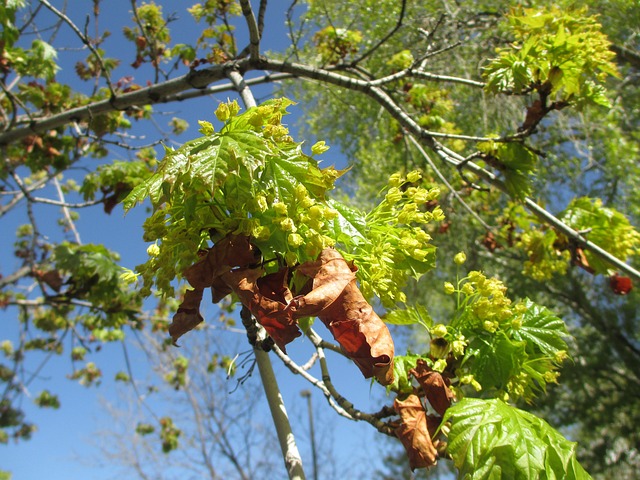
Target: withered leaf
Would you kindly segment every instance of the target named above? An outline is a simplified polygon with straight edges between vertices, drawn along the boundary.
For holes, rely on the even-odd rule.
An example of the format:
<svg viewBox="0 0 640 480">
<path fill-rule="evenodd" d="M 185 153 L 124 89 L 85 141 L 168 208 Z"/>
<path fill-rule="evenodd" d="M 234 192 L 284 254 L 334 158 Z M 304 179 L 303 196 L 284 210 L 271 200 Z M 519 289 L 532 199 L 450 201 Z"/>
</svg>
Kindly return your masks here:
<svg viewBox="0 0 640 480">
<path fill-rule="evenodd" d="M 35 274 L 36 276 L 53 290 L 59 293 L 63 284 L 63 280 L 58 270 L 51 270 L 44 272 L 36 269 Z"/>
<path fill-rule="evenodd" d="M 407 453 L 411 469 L 430 467 L 436 465 L 438 456 L 437 451 L 433 444 L 427 421 L 427 415 L 417 395 L 412 394 L 403 400 L 396 398 L 394 402 L 394 408 L 401 419 L 401 424 L 396 428 L 395 432 L 396 436 L 400 439 Z"/>
<path fill-rule="evenodd" d="M 203 289 L 197 289 L 195 290 L 187 290 L 183 300 L 176 313 L 173 317 L 172 323 L 169 327 L 169 332 L 173 340 L 174 345 L 176 345 L 177 340 L 184 334 L 193 329 L 199 324 L 204 321 L 203 317 L 199 314 L 199 308 L 203 294 Z"/>
<path fill-rule="evenodd" d="M 298 271 L 312 278 L 312 290 L 306 295 L 295 297 L 288 306 L 295 317 L 317 316 L 329 329 L 347 356 L 353 360 L 367 379 L 373 376 L 384 386 L 393 382 L 393 367 L 394 345 L 388 328 L 365 299 L 357 286 L 355 275 L 345 260 L 335 249 L 328 248 L 322 251 L 317 261 L 304 263 L 298 267 Z"/>
<path fill-rule="evenodd" d="M 409 373 L 414 376 L 422 388 L 428 401 L 437 413 L 442 416 L 450 406 L 454 396 L 448 385 L 448 379 L 443 378 L 441 374 L 431 369 L 424 360 L 418 359 L 415 369 L 411 369 Z"/>
<path fill-rule="evenodd" d="M 288 301 L 292 296 L 286 285 L 286 269 L 263 277 L 264 272 L 263 268 L 248 269 L 244 268 L 226 272 L 221 278 L 239 296 L 242 303 L 249 309 L 256 319 L 264 328 L 282 350 L 286 351 L 285 346 L 301 334 L 296 322 L 286 310 Z"/>
<path fill-rule="evenodd" d="M 186 292 L 183 301 L 177 311 L 169 328 L 169 332 L 175 344 L 178 338 L 194 328 L 205 319 L 199 314 L 199 308 L 205 288 L 211 287 L 213 303 L 216 303 L 233 291 L 221 278 L 220 276 L 236 267 L 245 267 L 257 261 L 258 251 L 250 244 L 249 237 L 229 235 L 216 243 L 206 254 L 202 259 L 184 271 L 183 275 L 194 289 Z"/>
<path fill-rule="evenodd" d="M 204 289 L 210 287 L 215 284 L 220 285 L 215 281 L 219 276 L 235 267 L 247 267 L 257 261 L 258 251 L 250 243 L 249 237 L 243 236 L 228 235 L 219 241 L 207 252 L 206 256 L 183 272 L 183 274 L 192 287 Z"/>
</svg>

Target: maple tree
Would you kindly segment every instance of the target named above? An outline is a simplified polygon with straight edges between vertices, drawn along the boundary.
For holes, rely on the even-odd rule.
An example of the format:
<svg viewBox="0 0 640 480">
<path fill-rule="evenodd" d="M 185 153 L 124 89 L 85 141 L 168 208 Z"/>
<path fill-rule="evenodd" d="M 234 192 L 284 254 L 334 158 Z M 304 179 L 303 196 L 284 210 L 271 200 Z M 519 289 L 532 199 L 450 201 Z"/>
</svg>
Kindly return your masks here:
<svg viewBox="0 0 640 480">
<path fill-rule="evenodd" d="M 499 474 L 532 479 L 544 474 L 572 478 L 589 478 L 577 460 L 576 447 L 543 420 L 516 407 L 545 392 L 570 354 L 568 328 L 558 316 L 529 298 L 511 300 L 504 282 L 479 265 L 460 275 L 468 262 L 465 253 L 455 254 L 456 276 L 436 264 L 436 247 L 461 218 L 442 193 L 447 191 L 485 231 L 482 245 L 491 253 L 507 248 L 517 251 L 523 276 L 545 282 L 577 265 L 590 276 L 607 276 L 614 294 L 627 295 L 640 274 L 627 260 L 638 253 L 640 236 L 625 215 L 596 198 L 577 196 L 555 215 L 534 199 L 545 152 L 531 142 L 555 113 L 611 107 L 606 80 L 618 76 L 614 52 L 597 19 L 585 9 L 513 8 L 500 28 L 509 41 L 500 42 L 477 79 L 432 73 L 429 62 L 454 47 L 435 48 L 440 19 L 430 32 L 411 22 L 421 15 L 406 2 L 384 8 L 397 14 L 381 19 L 361 14 L 350 27 L 333 25 L 331 16 L 353 8 L 340 2 L 309 2 L 299 20 L 287 12 L 292 46 L 286 58 L 262 51 L 267 2 L 252 6 L 249 0 L 205 2 L 187 10 L 203 31 L 193 44 L 172 44 L 170 19 L 156 2 L 132 3 L 132 23 L 123 33 L 135 50 L 133 72 L 147 68 L 148 86 L 129 77 L 111 81 L 119 63 L 100 48 L 107 36 L 93 38 L 82 32 L 67 14 L 45 0 L 33 6 L 14 0 L 0 10 L 3 27 L 0 60 L 3 78 L 2 185 L 2 216 L 25 202 L 28 223 L 17 229 L 14 253 L 20 268 L 0 279 L 0 303 L 19 317 L 20 345 L 5 340 L 1 348 L 14 367 L 3 367 L 2 423 L 4 440 L 30 436 L 32 428 L 15 402 L 27 381 L 19 379 L 20 365 L 29 349 L 62 354 L 69 334 L 72 360 L 84 361 L 90 345 L 123 340 L 126 329 L 166 330 L 173 342 L 205 321 L 199 310 L 208 289 L 214 304 L 230 298 L 239 309 L 264 385 L 290 478 L 304 475 L 269 361 L 270 350 L 303 377 L 305 371 L 286 355 L 286 345 L 305 334 L 321 358 L 322 379 L 305 376 L 342 415 L 371 423 L 380 432 L 401 439 L 412 469 L 434 466 L 439 459 L 451 459 L 461 477 L 490 478 Z M 148 258 L 144 264 L 123 271 L 117 254 L 99 244 L 82 244 L 74 210 L 99 204 L 108 215 L 121 203 L 128 212 L 141 202 L 151 208 L 143 226 Z M 134 122 L 153 120 L 155 105 L 236 90 L 242 101 L 220 102 L 213 118 L 199 118 L 199 137 L 165 149 L 159 160 L 153 147 L 126 141 Z M 380 152 L 390 152 L 383 166 L 358 185 L 357 205 L 338 194 L 334 182 L 353 173 L 319 165 L 329 148 L 323 139 L 310 146 L 294 139 L 285 122 L 290 109 L 309 108 L 308 124 L 316 128 L 312 137 L 342 129 L 337 139 L 360 160 L 354 170 L 376 169 Z M 522 99 L 525 117 L 505 130 L 493 123 L 465 132 L 465 122 L 452 122 L 456 108 L 442 82 L 509 99 Z M 331 385 L 324 349 L 342 352 L 361 372 L 385 388 L 394 406 L 375 415 L 358 411 Z M 82 94 L 55 80 L 59 67 L 53 46 L 40 38 L 27 45 L 21 35 L 46 9 L 57 29 L 69 27 L 90 53 L 74 65 L 77 77 L 94 85 L 90 94 Z M 35 217 L 34 206 L 43 203 L 62 208 L 61 226 L 70 239 L 50 241 Z M 398 352 L 388 325 L 416 327 L 425 340 L 416 352 Z M 76 181 L 72 171 L 88 157 L 103 159 L 113 147 L 136 151 L 131 160 L 104 162 Z M 287 95 L 256 105 L 250 86 L 275 80 L 287 81 Z M 453 310 L 435 322 L 427 294 L 435 289 L 453 297 Z M 160 420 L 162 447 L 167 453 L 179 445 L 179 430 L 169 417 Z M 143 312 L 143 299 L 154 295 L 171 322 L 148 319 Z M 99 382 L 101 370 L 90 360 L 71 375 L 84 384 Z M 418 49 L 398 42 L 396 31 L 411 24 Z M 426 276 L 432 280 L 424 302 L 407 294 Z M 500 207 L 494 228 L 478 213 L 486 202 Z M 36 398 L 39 405 L 57 408 L 58 398 L 46 389 Z M 317 316 L 339 345 L 322 340 L 313 326 Z M 183 119 L 170 120 L 171 135 L 179 136 L 188 128 Z M 179 388 L 188 363 L 181 362 L 170 380 Z M 367 137 L 362 119 L 375 119 L 375 137 Z M 244 28 L 248 47 L 240 50 L 235 29 Z M 331 94 L 351 99 L 317 104 Z M 410 150 L 420 161 L 400 163 Z M 57 199 L 38 195 L 50 186 Z M 93 13 L 97 23 L 101 3 L 95 1 Z"/>
</svg>

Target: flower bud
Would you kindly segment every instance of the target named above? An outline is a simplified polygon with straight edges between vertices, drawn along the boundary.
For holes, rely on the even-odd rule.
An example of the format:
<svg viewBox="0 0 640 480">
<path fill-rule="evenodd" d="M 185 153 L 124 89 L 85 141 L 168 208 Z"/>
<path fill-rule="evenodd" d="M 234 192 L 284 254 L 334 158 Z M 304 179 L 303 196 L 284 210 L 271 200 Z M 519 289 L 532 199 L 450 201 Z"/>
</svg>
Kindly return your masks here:
<svg viewBox="0 0 640 480">
<path fill-rule="evenodd" d="M 466 254 L 463 252 L 458 252 L 454 257 L 454 262 L 458 265 L 462 265 L 466 260 Z"/>
</svg>

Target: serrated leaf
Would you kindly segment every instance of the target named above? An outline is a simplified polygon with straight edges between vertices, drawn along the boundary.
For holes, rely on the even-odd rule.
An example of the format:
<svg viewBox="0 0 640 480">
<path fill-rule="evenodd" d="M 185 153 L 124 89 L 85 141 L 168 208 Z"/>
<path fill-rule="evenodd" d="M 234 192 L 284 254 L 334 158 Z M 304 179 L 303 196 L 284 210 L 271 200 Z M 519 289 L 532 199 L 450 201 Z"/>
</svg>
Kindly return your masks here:
<svg viewBox="0 0 640 480">
<path fill-rule="evenodd" d="M 338 242 L 348 245 L 357 244 L 364 240 L 367 236 L 366 217 L 364 213 L 334 200 L 330 200 L 326 203 L 338 212 L 338 216 L 332 221 L 333 225 L 332 229 Z"/>
<path fill-rule="evenodd" d="M 522 325 L 518 328 L 512 331 L 511 335 L 515 340 L 527 341 L 527 350 L 532 351 L 531 347 L 535 346 L 540 352 L 553 357 L 558 351 L 567 350 L 567 345 L 564 339 L 568 334 L 565 323 L 546 308 L 536 304 L 529 299 L 525 299 L 524 304 L 527 308 L 522 317 Z"/>
<path fill-rule="evenodd" d="M 525 347 L 525 342 L 513 341 L 506 336 L 503 331 L 499 331 L 489 339 L 483 338 L 475 341 L 481 345 L 471 344 L 472 348 L 478 348 L 473 370 L 476 380 L 486 389 L 493 387 L 500 389 L 503 388 L 511 376 L 518 373 L 520 369 L 520 363 L 526 358 Z"/>
<path fill-rule="evenodd" d="M 387 323 L 398 325 L 407 325 L 419 323 L 427 328 L 432 326 L 433 322 L 426 308 L 419 304 L 414 305 L 416 306 L 411 306 L 404 309 L 397 309 L 389 311 L 382 319 Z"/>
<path fill-rule="evenodd" d="M 572 480 L 585 480 L 591 478 L 578 462 L 576 456 L 576 443 L 570 442 L 543 420 L 527 412 L 518 409 L 496 399 L 489 400 L 466 398 L 447 409 L 443 422 L 451 422 L 451 426 L 447 451 L 451 456 L 458 471 L 458 477 L 470 480 L 477 480 L 506 478 L 518 480 L 523 479 L 554 478 Z"/>
</svg>

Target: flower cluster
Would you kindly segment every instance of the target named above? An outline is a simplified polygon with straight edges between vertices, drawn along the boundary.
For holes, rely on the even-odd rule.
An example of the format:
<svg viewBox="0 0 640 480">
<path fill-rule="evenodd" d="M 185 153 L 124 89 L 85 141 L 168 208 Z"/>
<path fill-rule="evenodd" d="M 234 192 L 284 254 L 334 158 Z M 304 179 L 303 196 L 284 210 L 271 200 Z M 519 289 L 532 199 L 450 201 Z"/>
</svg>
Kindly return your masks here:
<svg viewBox="0 0 640 480">
<path fill-rule="evenodd" d="M 458 293 L 458 305 L 461 309 L 468 305 L 472 312 L 476 322 L 480 327 L 488 332 L 493 333 L 505 322 L 513 317 L 514 313 L 511 300 L 506 295 L 506 286 L 499 280 L 495 278 L 488 278 L 482 273 L 478 271 L 471 271 L 466 278 L 459 281 L 457 289 L 451 282 L 445 282 L 444 286 L 445 292 L 449 294 Z"/>
<path fill-rule="evenodd" d="M 440 192 L 438 188 L 427 188 L 423 186 L 422 173 L 416 169 L 405 176 L 399 173 L 393 174 L 389 180 L 384 198 L 366 217 L 367 231 L 367 241 L 359 243 L 353 255 L 359 268 L 358 276 L 363 294 L 367 297 L 378 296 L 384 306 L 389 307 L 406 302 L 406 296 L 402 289 L 406 285 L 410 271 L 416 279 L 435 266 L 435 247 L 430 244 L 431 237 L 424 229 L 429 222 L 444 220 L 444 214 L 436 202 Z"/>
</svg>

